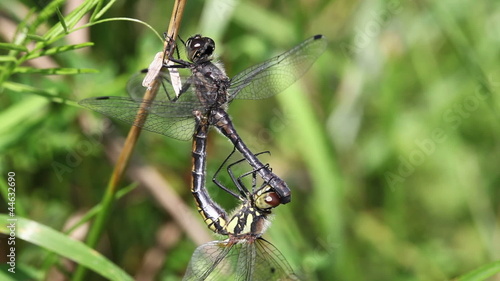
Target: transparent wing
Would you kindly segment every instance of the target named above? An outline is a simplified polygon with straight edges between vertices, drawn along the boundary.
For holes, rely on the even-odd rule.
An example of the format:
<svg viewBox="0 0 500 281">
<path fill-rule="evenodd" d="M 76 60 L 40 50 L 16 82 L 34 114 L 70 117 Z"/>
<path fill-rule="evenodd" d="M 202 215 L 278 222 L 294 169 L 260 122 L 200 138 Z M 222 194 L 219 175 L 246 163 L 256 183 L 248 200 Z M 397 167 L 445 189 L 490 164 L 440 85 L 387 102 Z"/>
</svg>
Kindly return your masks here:
<svg viewBox="0 0 500 281">
<path fill-rule="evenodd" d="M 245 70 L 234 77 L 231 81 L 231 86 L 228 91 L 230 99 L 261 99 L 270 97 L 284 90 L 292 84 L 306 72 L 321 54 L 325 51 L 327 44 L 325 37 L 321 35 L 317 35 L 312 37 L 290 50 L 280 55 Z"/>
<path fill-rule="evenodd" d="M 139 126 L 146 130 L 181 140 L 190 140 L 194 131 L 194 119 L 190 113 L 193 110 L 191 102 L 187 104 L 177 103 L 173 105 L 169 102 L 154 101 L 147 104 L 147 114 L 140 115 L 147 115 L 147 121 L 141 126 L 136 122 L 137 114 L 142 102 L 133 99 L 121 97 L 98 97 L 81 100 L 78 104 L 108 116 L 122 121 L 128 124 Z"/>
<path fill-rule="evenodd" d="M 185 274 L 182 280 L 185 281 L 197 281 L 202 280 L 211 281 L 209 280 L 218 281 L 234 280 L 234 265 L 231 264 L 230 259 L 226 259 L 234 246 L 229 244 L 227 239 L 223 241 L 213 241 L 202 245 L 197 248 L 193 254 L 190 261 Z"/>
<path fill-rule="evenodd" d="M 142 97 L 146 89 L 142 84 L 146 72 L 132 76 L 128 83 L 127 88 L 131 98 L 119 97 L 100 97 L 84 99 L 79 104 L 90 109 L 132 125 L 139 126 L 146 130 L 181 140 L 190 140 L 194 131 L 194 123 L 193 110 L 200 110 L 203 114 L 206 110 L 206 106 L 201 103 L 193 90 L 194 87 L 189 87 L 176 101 L 172 101 L 176 96 L 169 79 L 168 73 L 160 73 L 160 87 L 155 99 L 147 103 L 147 112 L 141 115 L 147 115 L 147 120 L 142 126 L 136 122 L 138 112 L 142 102 Z M 182 77 L 185 81 L 189 78 Z"/>
<path fill-rule="evenodd" d="M 252 242 L 243 239 L 238 244 L 228 244 L 228 240 L 222 241 L 212 241 L 197 248 L 192 257 L 183 280 L 231 280 L 246 281 L 257 280 L 261 281 L 290 280 L 299 280 L 290 267 L 281 253 L 271 244 L 267 241 L 260 238 Z"/>
<path fill-rule="evenodd" d="M 288 263 L 285 258 L 277 248 L 269 242 L 262 238 L 260 238 L 255 241 L 255 245 L 256 253 L 254 266 L 253 279 L 251 280 L 278 280 L 282 281 L 289 280 L 299 281 L 300 279 L 294 274 L 292 269 Z"/>
</svg>

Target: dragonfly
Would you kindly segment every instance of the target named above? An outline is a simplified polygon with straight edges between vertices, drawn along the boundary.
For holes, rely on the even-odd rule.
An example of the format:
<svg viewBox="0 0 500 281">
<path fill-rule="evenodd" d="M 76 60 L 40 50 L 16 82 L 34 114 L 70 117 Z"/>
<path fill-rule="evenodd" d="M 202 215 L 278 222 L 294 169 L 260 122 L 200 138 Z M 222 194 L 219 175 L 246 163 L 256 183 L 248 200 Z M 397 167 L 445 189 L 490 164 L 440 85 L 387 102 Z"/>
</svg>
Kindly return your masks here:
<svg viewBox="0 0 500 281">
<path fill-rule="evenodd" d="M 202 36 L 198 34 L 188 39 L 185 43 L 186 55 L 189 61 L 173 58 L 167 58 L 176 65 L 167 64 L 163 66 L 164 70 L 159 72 L 157 77 L 160 81 L 163 100 L 146 101 L 140 98 L 138 92 L 143 93 L 145 89 L 142 85 L 143 79 L 132 80 L 129 84 L 128 88 L 131 98 L 119 97 L 98 97 L 81 100 L 78 104 L 103 114 L 163 135 L 181 140 L 189 140 L 195 130 L 195 114 L 200 114 L 206 117 L 208 126 L 213 126 L 229 139 L 252 167 L 276 192 L 280 199 L 280 203 L 285 204 L 291 201 L 291 192 L 285 181 L 276 175 L 254 155 L 238 134 L 227 112 L 227 106 L 235 99 L 262 99 L 270 97 L 286 89 L 305 73 L 325 50 L 327 44 L 324 35 L 316 35 L 308 39 L 286 52 L 247 69 L 236 75 L 231 79 L 227 76 L 223 67 L 218 63 L 213 61 L 215 43 L 211 38 Z M 176 68 L 189 70 L 189 74 L 182 77 L 182 89 L 176 89 L 172 86 L 173 82 L 168 70 Z M 146 104 L 147 121 L 137 125 L 136 120 L 140 106 Z"/>
<path fill-rule="evenodd" d="M 227 236 L 226 240 L 213 241 L 199 246 L 193 254 L 183 280 L 215 280 L 219 281 L 228 280 L 250 281 L 255 280 L 261 281 L 270 280 L 299 280 L 284 257 L 273 244 L 261 237 L 270 224 L 269 217 L 271 215 L 272 209 L 280 205 L 279 196 L 268 183 L 264 182 L 258 188 L 256 182 L 256 169 L 237 177 L 232 173 L 232 166 L 244 161 L 244 159 L 235 162 L 227 166 L 228 173 L 239 192 L 235 193 L 223 185 L 217 180 L 217 176 L 235 150 L 229 155 L 213 176 L 213 180 L 216 185 L 239 200 L 240 204 L 231 215 L 212 200 L 205 187 L 206 151 L 207 123 L 208 119 L 200 114 L 196 114 L 197 125 L 193 140 L 193 173 L 191 190 L 199 211 L 209 228 L 216 233 Z M 241 179 L 252 174 L 252 190 L 247 190 Z"/>
</svg>

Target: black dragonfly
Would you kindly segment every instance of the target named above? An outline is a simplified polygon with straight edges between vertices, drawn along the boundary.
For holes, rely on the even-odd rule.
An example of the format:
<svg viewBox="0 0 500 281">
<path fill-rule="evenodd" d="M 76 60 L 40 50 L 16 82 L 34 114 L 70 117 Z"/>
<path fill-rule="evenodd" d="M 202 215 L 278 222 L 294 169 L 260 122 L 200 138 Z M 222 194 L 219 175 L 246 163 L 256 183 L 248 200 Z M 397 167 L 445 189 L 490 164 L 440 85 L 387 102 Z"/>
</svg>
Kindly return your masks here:
<svg viewBox="0 0 500 281">
<path fill-rule="evenodd" d="M 165 100 L 144 101 L 137 96 L 137 92 L 144 92 L 145 88 L 141 85 L 142 81 L 133 79 L 129 84 L 128 89 L 132 98 L 118 97 L 102 97 L 83 99 L 79 104 L 108 116 L 119 119 L 127 123 L 140 126 L 147 130 L 181 140 L 187 140 L 191 138 L 195 129 L 195 116 L 204 116 L 208 121 L 208 125 L 214 126 L 224 135 L 229 138 L 236 148 L 265 181 L 274 189 L 279 196 L 282 204 L 288 203 L 291 199 L 290 190 L 284 181 L 276 175 L 253 154 L 238 135 L 226 111 L 229 103 L 236 99 L 262 99 L 270 97 L 286 89 L 307 71 L 320 55 L 325 51 L 327 44 L 325 37 L 321 35 L 315 35 L 288 51 L 245 70 L 230 79 L 226 74 L 222 65 L 212 61 L 216 43 L 210 38 L 196 35 L 187 40 L 185 45 L 188 61 L 172 58 L 167 58 L 175 65 L 165 64 L 156 79 L 161 79 L 161 90 L 164 94 Z M 173 84 L 169 70 L 184 68 L 191 70 L 188 75 L 183 76 L 180 90 Z M 147 105 L 147 121 L 143 124 L 135 124 L 138 111 L 142 103 Z"/>
</svg>

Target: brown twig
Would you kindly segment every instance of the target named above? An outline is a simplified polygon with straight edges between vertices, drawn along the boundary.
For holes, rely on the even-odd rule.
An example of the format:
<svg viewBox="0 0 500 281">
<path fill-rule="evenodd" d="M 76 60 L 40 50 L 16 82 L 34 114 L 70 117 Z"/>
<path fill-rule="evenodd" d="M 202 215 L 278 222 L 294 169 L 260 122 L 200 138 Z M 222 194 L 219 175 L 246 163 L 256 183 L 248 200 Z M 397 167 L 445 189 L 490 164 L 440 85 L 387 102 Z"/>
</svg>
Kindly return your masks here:
<svg viewBox="0 0 500 281">
<path fill-rule="evenodd" d="M 115 189 L 123 176 L 124 171 L 129 161 L 131 155 L 141 131 L 141 127 L 145 122 L 147 118 L 147 109 L 148 105 L 155 97 L 159 87 L 159 83 L 157 79 L 155 79 L 146 91 L 140 108 L 137 114 L 136 120 L 130 130 L 125 141 L 124 146 L 116 163 L 109 185 L 111 188 Z M 177 37 L 178 31 L 182 17 L 185 4 L 188 0 L 176 0 L 174 6 L 165 42 L 164 43 L 164 52 L 168 57 L 172 51 L 169 47 L 170 40 L 173 40 Z"/>
</svg>

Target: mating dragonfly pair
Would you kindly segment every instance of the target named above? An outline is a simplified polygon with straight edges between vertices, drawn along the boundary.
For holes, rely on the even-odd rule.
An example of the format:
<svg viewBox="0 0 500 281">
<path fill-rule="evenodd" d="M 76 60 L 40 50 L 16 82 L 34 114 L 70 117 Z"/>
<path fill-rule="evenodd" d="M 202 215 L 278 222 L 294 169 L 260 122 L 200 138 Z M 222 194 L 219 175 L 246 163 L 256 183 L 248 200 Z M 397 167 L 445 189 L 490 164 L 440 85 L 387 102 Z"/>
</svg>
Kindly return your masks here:
<svg viewBox="0 0 500 281">
<path fill-rule="evenodd" d="M 85 99 L 78 103 L 83 106 L 134 125 L 138 125 L 147 130 L 182 140 L 193 138 L 193 180 L 191 190 L 200 213 L 210 229 L 216 233 L 229 236 L 225 241 L 214 241 L 198 247 L 193 255 L 183 280 L 298 280 L 284 258 L 274 246 L 261 237 L 269 223 L 268 218 L 272 209 L 291 200 L 290 190 L 284 181 L 273 173 L 269 165 L 264 165 L 255 154 L 251 152 L 237 133 L 226 111 L 229 103 L 236 99 L 261 99 L 270 97 L 284 90 L 305 73 L 326 48 L 326 40 L 321 34 L 312 37 L 287 52 L 247 69 L 230 79 L 219 64 L 212 62 L 215 44 L 212 39 L 198 35 L 188 38 L 185 45 L 188 61 L 168 57 L 170 63 L 163 65 L 157 76 L 161 85 L 160 97 L 152 101 L 145 101 L 140 98 L 104 97 Z M 241 201 L 240 205 L 231 216 L 210 197 L 205 185 L 206 165 L 206 138 L 210 126 L 214 127 L 229 139 L 252 168 L 253 170 L 236 178 L 230 169 L 233 165 L 242 161 L 228 165 L 228 172 L 239 193 L 237 193 L 213 179 L 217 186 Z M 133 78 L 127 87 L 132 97 L 141 96 L 136 92 L 144 92 L 145 88 L 139 85 L 143 81 Z M 187 69 L 189 74 L 181 77 L 181 87 L 177 86 L 169 71 L 176 69 Z M 141 105 L 146 107 L 147 121 L 141 125 L 135 123 Z M 245 188 L 242 179 L 247 176 L 252 176 L 252 189 Z M 257 174 L 262 178 L 263 184 L 257 188 L 256 181 Z"/>
</svg>

